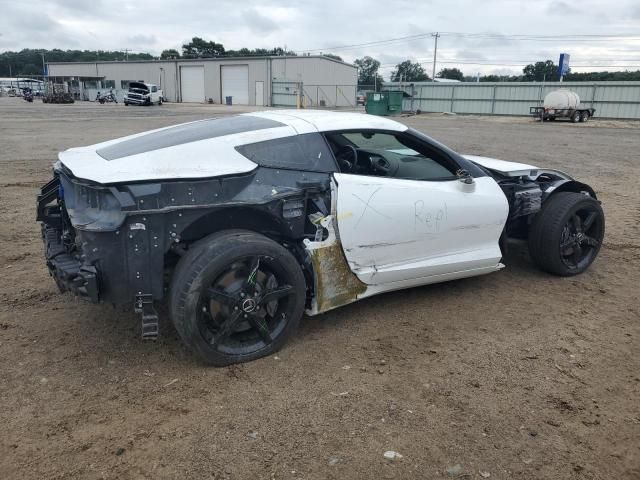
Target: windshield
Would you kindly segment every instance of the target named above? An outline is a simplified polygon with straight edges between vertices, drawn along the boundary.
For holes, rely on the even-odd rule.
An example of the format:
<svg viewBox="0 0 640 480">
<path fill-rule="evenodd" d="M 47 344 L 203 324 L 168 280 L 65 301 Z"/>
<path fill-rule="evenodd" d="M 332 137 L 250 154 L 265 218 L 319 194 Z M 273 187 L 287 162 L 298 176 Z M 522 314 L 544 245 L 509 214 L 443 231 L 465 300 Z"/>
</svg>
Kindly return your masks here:
<svg viewBox="0 0 640 480">
<path fill-rule="evenodd" d="M 345 138 L 358 149 L 368 149 L 381 150 L 405 156 L 422 156 L 421 154 L 401 143 L 395 136 L 387 134 L 363 133 L 357 132 L 359 133 L 344 133 L 343 136 Z"/>
</svg>

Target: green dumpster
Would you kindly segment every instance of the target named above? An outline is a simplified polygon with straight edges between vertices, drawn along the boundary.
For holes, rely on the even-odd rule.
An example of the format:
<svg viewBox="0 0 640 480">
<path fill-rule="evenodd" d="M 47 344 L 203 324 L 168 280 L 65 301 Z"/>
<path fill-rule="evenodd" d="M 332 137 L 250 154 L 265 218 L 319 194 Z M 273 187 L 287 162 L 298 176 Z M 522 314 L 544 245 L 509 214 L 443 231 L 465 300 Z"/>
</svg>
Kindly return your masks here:
<svg viewBox="0 0 640 480">
<path fill-rule="evenodd" d="M 369 114 L 384 116 L 396 115 L 402 113 L 402 102 L 405 92 L 401 91 L 384 91 L 380 92 L 368 92 L 365 110 Z"/>
</svg>

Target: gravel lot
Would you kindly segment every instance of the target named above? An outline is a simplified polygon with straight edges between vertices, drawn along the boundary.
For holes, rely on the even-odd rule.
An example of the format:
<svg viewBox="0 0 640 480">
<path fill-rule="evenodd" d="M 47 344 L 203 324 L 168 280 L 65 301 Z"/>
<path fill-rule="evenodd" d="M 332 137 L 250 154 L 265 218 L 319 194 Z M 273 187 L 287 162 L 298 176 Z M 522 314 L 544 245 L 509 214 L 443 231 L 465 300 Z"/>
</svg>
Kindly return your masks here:
<svg viewBox="0 0 640 480">
<path fill-rule="evenodd" d="M 166 125 L 238 111 L 236 107 L 171 105 L 143 108 L 93 104 L 51 105 L 0 97 L 0 452 L 0 479 L 87 478 L 242 478 L 263 479 L 430 478 L 553 479 L 639 479 L 640 467 L 640 123 L 595 120 L 589 124 L 535 123 L 528 119 L 426 115 L 399 119 L 458 150 L 563 169 L 595 187 L 607 215 L 606 243 L 591 270 L 576 278 L 555 278 L 539 272 L 531 264 L 525 250 L 513 250 L 506 260 L 509 268 L 491 275 L 381 295 L 314 318 L 304 318 L 298 335 L 280 354 L 248 364 L 222 369 L 205 368 L 183 348 L 167 318 L 158 343 L 143 343 L 139 337 L 139 318 L 128 309 L 89 305 L 58 293 L 44 266 L 38 225 L 34 221 L 37 188 L 48 180 L 57 151 Z M 384 459 L 387 450 L 399 451 L 403 458 Z"/>
</svg>

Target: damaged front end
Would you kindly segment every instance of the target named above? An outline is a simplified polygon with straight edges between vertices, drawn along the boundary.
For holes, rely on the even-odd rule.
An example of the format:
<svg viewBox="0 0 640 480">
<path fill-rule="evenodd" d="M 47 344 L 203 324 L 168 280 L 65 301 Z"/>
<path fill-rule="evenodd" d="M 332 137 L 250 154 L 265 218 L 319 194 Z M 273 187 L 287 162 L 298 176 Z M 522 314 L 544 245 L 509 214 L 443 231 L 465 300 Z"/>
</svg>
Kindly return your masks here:
<svg viewBox="0 0 640 480">
<path fill-rule="evenodd" d="M 54 178 L 43 187 L 37 198 L 37 221 L 40 221 L 46 261 L 49 271 L 61 292 L 70 291 L 95 303 L 106 300 L 116 303 L 123 293 L 118 281 L 124 270 L 123 256 L 117 252 L 120 241 L 118 229 L 125 219 L 125 215 L 116 196 L 107 188 L 94 185 L 83 184 L 72 179 L 62 171 L 62 167 L 58 165 L 54 172 Z M 116 281 L 108 282 L 113 288 L 104 288 L 105 282 L 100 279 L 106 275 Z"/>
<path fill-rule="evenodd" d="M 70 291 L 79 296 L 85 297 L 95 304 L 100 300 L 96 267 L 82 263 L 82 254 L 75 249 L 75 230 L 72 226 L 61 199 L 63 190 L 60 178 L 57 176 L 42 188 L 37 200 L 37 220 L 42 222 L 41 227 L 45 256 L 49 273 L 54 279 L 61 292 Z M 55 205 L 48 205 L 54 201 Z"/>
</svg>

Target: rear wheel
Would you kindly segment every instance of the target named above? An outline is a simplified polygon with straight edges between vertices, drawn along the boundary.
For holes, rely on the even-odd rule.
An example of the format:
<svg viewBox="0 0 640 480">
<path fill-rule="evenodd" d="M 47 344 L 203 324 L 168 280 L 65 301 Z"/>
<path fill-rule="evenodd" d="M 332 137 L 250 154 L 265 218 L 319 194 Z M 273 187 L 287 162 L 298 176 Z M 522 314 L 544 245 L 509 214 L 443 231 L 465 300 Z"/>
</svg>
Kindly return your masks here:
<svg viewBox="0 0 640 480">
<path fill-rule="evenodd" d="M 581 116 L 580 112 L 576 111 L 572 114 L 571 119 L 571 121 L 574 123 L 579 123 L 577 122 L 581 121 Z"/>
<path fill-rule="evenodd" d="M 589 120 L 590 116 L 589 112 L 588 111 L 584 111 L 581 113 L 581 117 L 580 121 L 582 122 L 586 122 Z"/>
<path fill-rule="evenodd" d="M 179 263 L 173 276 L 170 299 L 170 311 L 175 326 L 183 341 L 208 364 L 220 366 L 253 360 L 274 352 L 281 348 L 297 327 L 304 310 L 306 290 L 304 277 L 297 260 L 289 251 L 274 241 L 258 234 L 246 231 L 219 232 L 194 245 Z"/>
<path fill-rule="evenodd" d="M 533 260 L 539 268 L 550 273 L 562 276 L 571 276 L 581 273 L 587 269 L 596 258 L 600 249 L 604 235 L 605 227 L 605 221 L 602 209 L 598 201 L 591 197 L 581 193 L 565 192 L 560 192 L 549 198 L 534 220 L 529 236 L 529 251 Z"/>
</svg>

